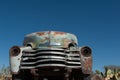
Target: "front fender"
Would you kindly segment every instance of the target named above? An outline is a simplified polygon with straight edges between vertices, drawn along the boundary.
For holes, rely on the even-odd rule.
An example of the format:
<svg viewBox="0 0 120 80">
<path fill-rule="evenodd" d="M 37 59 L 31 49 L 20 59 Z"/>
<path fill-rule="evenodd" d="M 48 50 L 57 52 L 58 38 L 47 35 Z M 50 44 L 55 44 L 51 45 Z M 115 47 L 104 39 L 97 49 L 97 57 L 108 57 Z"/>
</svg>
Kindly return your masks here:
<svg viewBox="0 0 120 80">
<path fill-rule="evenodd" d="M 92 72 L 92 57 L 87 57 L 81 56 L 81 62 L 82 72 L 85 74 L 91 74 Z"/>
<path fill-rule="evenodd" d="M 17 56 L 10 56 L 10 65 L 11 71 L 13 74 L 17 74 L 19 71 L 20 64 L 21 60 L 22 53 L 21 53 Z"/>
<path fill-rule="evenodd" d="M 80 49 L 80 54 L 81 62 L 82 72 L 85 74 L 91 74 L 92 72 L 92 51 L 90 47 L 86 46 L 82 47 Z"/>
<path fill-rule="evenodd" d="M 13 46 L 10 50 L 10 61 L 9 59 L 10 63 L 10 67 L 12 74 L 17 74 L 19 71 L 22 57 L 24 51 L 29 51 L 33 48 L 29 47 L 25 47 Z"/>
</svg>

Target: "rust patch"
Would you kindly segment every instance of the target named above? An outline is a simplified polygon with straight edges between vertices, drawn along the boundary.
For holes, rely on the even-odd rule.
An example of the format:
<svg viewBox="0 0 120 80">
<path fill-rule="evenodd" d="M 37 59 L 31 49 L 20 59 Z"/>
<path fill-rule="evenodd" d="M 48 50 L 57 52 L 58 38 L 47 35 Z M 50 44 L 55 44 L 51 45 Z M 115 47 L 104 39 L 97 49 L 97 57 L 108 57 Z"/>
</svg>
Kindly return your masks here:
<svg viewBox="0 0 120 80">
<path fill-rule="evenodd" d="M 48 37 L 44 37 L 46 38 L 42 40 L 40 40 L 40 43 L 43 43 L 50 40 Z"/>
<path fill-rule="evenodd" d="M 69 39 L 65 38 L 63 40 L 63 46 L 66 47 L 67 47 L 70 41 Z"/>
<path fill-rule="evenodd" d="M 59 35 L 65 35 L 67 33 L 63 32 L 54 32 L 54 36 Z"/>
<path fill-rule="evenodd" d="M 40 36 L 45 35 L 45 32 L 38 32 L 35 34 L 38 34 Z"/>
<path fill-rule="evenodd" d="M 92 58 L 91 57 L 83 59 L 86 61 L 83 61 L 82 65 L 83 63 L 83 66 L 82 67 L 84 68 L 82 68 L 83 72 L 83 73 L 88 74 L 90 74 L 92 71 Z"/>
<path fill-rule="evenodd" d="M 86 71 L 91 71 L 92 69 L 92 60 L 93 59 L 90 58 L 86 59 L 85 65 Z"/>
</svg>

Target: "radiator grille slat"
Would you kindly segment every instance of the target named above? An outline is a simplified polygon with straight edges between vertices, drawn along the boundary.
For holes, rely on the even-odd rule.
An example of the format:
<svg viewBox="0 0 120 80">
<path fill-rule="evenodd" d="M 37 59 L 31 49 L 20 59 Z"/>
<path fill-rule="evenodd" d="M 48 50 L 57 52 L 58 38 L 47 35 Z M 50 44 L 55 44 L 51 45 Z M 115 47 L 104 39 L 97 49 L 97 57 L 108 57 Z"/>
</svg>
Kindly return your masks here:
<svg viewBox="0 0 120 80">
<path fill-rule="evenodd" d="M 28 54 L 28 52 L 24 52 L 22 57 L 21 66 L 21 67 L 19 68 L 24 69 L 34 68 L 41 67 L 49 66 L 47 67 L 52 66 L 60 66 L 65 67 L 76 68 L 81 67 L 80 58 L 80 57 L 79 53 L 66 51 L 64 49 L 62 50 L 41 50 L 33 52 L 29 52 Z"/>
</svg>

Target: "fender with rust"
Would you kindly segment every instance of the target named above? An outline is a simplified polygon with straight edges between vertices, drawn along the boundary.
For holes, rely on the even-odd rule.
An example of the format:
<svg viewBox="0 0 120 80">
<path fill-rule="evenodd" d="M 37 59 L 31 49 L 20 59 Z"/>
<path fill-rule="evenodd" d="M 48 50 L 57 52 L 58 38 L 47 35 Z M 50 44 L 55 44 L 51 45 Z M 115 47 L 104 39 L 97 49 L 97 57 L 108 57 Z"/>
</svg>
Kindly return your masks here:
<svg viewBox="0 0 120 80">
<path fill-rule="evenodd" d="M 86 46 L 81 48 L 80 49 L 80 54 L 81 62 L 82 72 L 85 74 L 91 74 L 92 72 L 92 51 L 90 47 Z"/>
<path fill-rule="evenodd" d="M 13 46 L 10 50 L 10 66 L 12 74 L 18 74 L 20 66 L 22 56 L 23 52 L 24 51 L 28 51 L 32 49 L 31 47 L 25 47 Z"/>
</svg>

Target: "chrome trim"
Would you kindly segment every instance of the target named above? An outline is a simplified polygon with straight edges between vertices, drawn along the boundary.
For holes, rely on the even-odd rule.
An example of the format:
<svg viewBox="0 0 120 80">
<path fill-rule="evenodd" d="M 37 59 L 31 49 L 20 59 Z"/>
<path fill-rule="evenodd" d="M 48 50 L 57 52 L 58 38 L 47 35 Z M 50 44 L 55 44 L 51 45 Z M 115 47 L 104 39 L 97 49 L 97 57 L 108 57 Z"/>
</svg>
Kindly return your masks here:
<svg viewBox="0 0 120 80">
<path fill-rule="evenodd" d="M 76 50 L 77 51 L 73 51 L 62 49 L 58 49 L 53 48 L 49 49 L 41 49 L 40 51 L 40 49 L 30 53 L 31 52 L 26 53 L 28 52 L 24 52 L 22 58 L 23 56 L 20 68 L 22 69 L 26 69 L 31 68 L 29 69 L 34 68 L 43 67 L 47 67 L 54 66 L 52 67 L 56 66 L 61 67 L 76 68 L 80 68 L 81 66 L 80 59 L 80 55 L 78 51 Z M 30 59 L 30 63 L 29 61 Z"/>
<path fill-rule="evenodd" d="M 25 67 L 20 67 L 20 69 L 29 69 L 41 67 L 49 67 L 47 66 L 52 67 L 58 67 L 56 66 L 60 67 L 71 68 L 81 68 L 81 66 L 68 66 L 61 64 L 49 64 L 51 65 L 47 64 L 43 64 L 41 65 L 34 66 L 28 67 L 29 66 Z"/>
<path fill-rule="evenodd" d="M 65 53 L 59 52 L 55 53 L 57 52 L 46 51 L 44 52 L 39 52 L 34 54 L 32 53 L 33 54 L 28 53 L 27 55 L 27 53 L 22 55 L 27 56 L 34 56 L 40 54 L 49 54 L 47 53 L 51 54 L 55 54 L 66 55 Z"/>
<path fill-rule="evenodd" d="M 37 57 L 27 57 L 23 58 L 23 62 L 25 60 L 34 59 L 40 59 L 38 58 L 45 59 L 49 59 L 47 58 L 56 59 L 65 59 L 65 57 L 55 56 L 39 56 Z M 25 59 L 25 58 L 26 58 L 27 59 Z"/>
<path fill-rule="evenodd" d="M 60 61 L 65 62 L 65 60 L 57 59 L 46 59 L 44 60 L 37 60 L 39 61 L 29 63 L 23 62 L 20 64 L 35 64 L 40 62 L 53 61 L 58 61 L 62 62 Z"/>
</svg>

